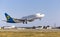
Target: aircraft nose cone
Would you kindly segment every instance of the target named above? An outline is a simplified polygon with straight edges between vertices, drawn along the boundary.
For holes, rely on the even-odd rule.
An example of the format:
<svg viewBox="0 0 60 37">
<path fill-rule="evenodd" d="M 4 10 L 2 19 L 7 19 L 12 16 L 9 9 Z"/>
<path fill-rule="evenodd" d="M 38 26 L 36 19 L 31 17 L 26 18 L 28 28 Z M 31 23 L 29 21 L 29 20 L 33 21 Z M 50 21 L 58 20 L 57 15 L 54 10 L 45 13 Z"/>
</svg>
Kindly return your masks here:
<svg viewBox="0 0 60 37">
<path fill-rule="evenodd" d="M 44 17 L 46 15 L 44 14 L 39 14 L 39 13 L 35 15 L 38 17 Z"/>
<path fill-rule="evenodd" d="M 44 17 L 46 15 L 42 14 L 41 17 Z"/>
</svg>

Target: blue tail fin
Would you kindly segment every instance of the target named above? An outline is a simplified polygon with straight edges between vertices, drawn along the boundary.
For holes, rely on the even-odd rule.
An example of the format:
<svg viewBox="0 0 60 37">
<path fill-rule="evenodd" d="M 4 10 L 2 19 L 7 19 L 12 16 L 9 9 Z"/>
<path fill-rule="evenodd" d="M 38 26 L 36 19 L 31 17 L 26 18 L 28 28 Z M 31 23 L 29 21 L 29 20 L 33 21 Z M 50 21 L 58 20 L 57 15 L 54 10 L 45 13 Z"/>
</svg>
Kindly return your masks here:
<svg viewBox="0 0 60 37">
<path fill-rule="evenodd" d="M 13 18 L 12 18 L 6 13 L 5 12 L 6 19 L 7 17 L 7 22 L 12 23 L 14 23 Z"/>
</svg>

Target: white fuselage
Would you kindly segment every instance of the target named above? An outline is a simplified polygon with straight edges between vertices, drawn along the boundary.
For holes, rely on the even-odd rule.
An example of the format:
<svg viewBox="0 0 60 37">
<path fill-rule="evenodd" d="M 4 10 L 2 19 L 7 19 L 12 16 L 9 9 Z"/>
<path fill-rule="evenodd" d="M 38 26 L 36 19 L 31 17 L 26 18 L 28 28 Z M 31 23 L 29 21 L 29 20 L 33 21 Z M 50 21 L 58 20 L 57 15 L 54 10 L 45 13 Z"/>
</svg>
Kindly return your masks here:
<svg viewBox="0 0 60 37">
<path fill-rule="evenodd" d="M 20 18 L 22 19 L 26 20 L 25 19 L 29 20 L 34 19 L 39 19 L 44 17 L 46 15 L 42 14 L 37 14 L 33 15 L 27 16 Z"/>
<path fill-rule="evenodd" d="M 24 22 L 20 20 L 25 20 L 30 22 L 35 20 L 36 19 L 40 19 L 44 17 L 46 15 L 38 13 L 36 14 L 23 17 L 20 19 L 14 19 L 14 21 L 18 23 L 22 22 Z"/>
</svg>

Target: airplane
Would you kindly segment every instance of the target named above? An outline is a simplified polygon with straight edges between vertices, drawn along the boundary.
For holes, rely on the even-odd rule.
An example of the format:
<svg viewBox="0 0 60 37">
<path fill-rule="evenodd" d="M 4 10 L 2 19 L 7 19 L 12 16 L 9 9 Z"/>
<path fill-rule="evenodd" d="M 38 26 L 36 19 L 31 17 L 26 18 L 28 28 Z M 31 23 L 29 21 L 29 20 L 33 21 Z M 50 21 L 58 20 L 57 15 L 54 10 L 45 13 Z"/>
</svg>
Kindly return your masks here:
<svg viewBox="0 0 60 37">
<path fill-rule="evenodd" d="M 5 16 L 7 20 L 3 20 L 9 23 L 20 23 L 27 24 L 27 22 L 31 22 L 37 19 L 40 19 L 41 21 L 41 17 L 42 18 L 46 15 L 39 13 L 32 15 L 27 16 L 23 17 L 20 19 L 13 18 L 6 13 L 5 12 Z"/>
</svg>

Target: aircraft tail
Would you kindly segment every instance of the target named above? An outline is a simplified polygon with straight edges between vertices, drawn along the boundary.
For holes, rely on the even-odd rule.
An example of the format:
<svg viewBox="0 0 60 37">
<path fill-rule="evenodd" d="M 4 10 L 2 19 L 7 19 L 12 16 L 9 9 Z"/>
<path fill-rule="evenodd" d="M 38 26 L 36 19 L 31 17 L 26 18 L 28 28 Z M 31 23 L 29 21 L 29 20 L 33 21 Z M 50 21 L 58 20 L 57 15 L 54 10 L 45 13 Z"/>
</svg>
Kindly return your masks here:
<svg viewBox="0 0 60 37">
<path fill-rule="evenodd" d="M 12 17 L 10 17 L 6 12 L 5 14 L 7 21 L 8 22 L 13 23 L 14 22 Z"/>
</svg>

